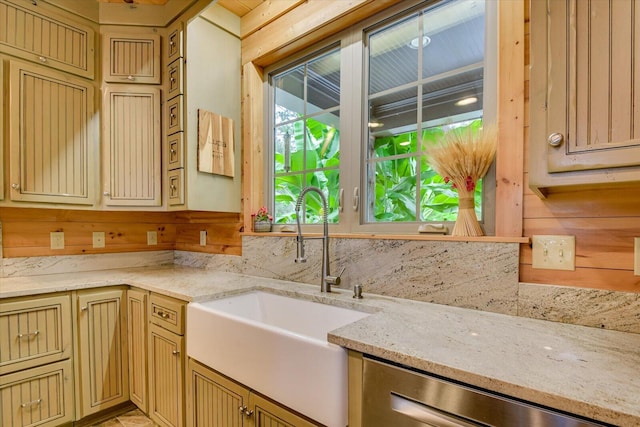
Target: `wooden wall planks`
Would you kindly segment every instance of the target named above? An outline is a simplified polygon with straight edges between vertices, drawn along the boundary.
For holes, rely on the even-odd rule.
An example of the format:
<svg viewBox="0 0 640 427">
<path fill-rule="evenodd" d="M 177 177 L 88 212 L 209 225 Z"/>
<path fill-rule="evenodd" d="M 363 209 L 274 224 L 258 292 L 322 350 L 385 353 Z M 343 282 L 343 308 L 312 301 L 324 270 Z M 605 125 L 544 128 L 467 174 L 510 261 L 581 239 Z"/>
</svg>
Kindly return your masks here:
<svg viewBox="0 0 640 427">
<path fill-rule="evenodd" d="M 523 215 L 523 235 L 529 237 L 533 235 L 574 235 L 576 239 L 576 271 L 570 271 L 532 269 L 532 253 L 530 245 L 521 245 L 520 264 L 520 281 L 534 283 L 572 286 L 635 292 L 640 292 L 640 277 L 633 274 L 633 238 L 640 236 L 640 187 L 619 188 L 603 190 L 591 189 L 551 194 L 545 200 L 538 198 L 528 187 L 529 143 L 529 74 L 530 32 L 529 3 L 525 2 L 526 6 L 525 19 L 525 104 L 524 143 L 525 161 Z"/>
<path fill-rule="evenodd" d="M 50 209 L 12 208 L 3 207 L 0 211 L 0 219 L 3 227 L 2 232 L 3 256 L 7 258 L 34 256 L 67 255 L 165 250 L 176 249 L 210 253 L 221 253 L 239 255 L 241 251 L 241 241 L 240 237 L 241 223 L 239 214 L 200 212 L 175 213 L 171 212 L 116 212 Z M 50 232 L 63 231 L 65 235 L 65 249 L 54 250 L 50 249 Z M 92 234 L 95 230 L 105 232 L 105 248 L 92 248 Z M 157 231 L 158 245 L 147 245 L 147 231 Z M 199 232 L 202 228 L 208 231 L 207 246 L 199 246 Z"/>
</svg>

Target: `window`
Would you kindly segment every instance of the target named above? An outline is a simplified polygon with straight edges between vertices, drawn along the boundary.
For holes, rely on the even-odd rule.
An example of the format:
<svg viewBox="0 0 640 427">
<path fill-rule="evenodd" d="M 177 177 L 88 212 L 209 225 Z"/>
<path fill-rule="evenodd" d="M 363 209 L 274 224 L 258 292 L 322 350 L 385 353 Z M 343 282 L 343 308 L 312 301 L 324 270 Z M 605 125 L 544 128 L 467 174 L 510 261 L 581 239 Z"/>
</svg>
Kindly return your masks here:
<svg viewBox="0 0 640 427">
<path fill-rule="evenodd" d="M 483 121 L 495 117 L 495 26 L 487 25 L 487 19 L 493 19 L 495 6 L 481 0 L 450 0 L 417 3 L 409 10 L 391 10 L 336 36 L 329 46 L 319 46 L 269 70 L 269 129 L 271 181 L 267 191 L 277 224 L 294 224 L 296 199 L 305 185 L 319 186 L 328 197 L 329 220 L 338 231 L 416 233 L 418 223 L 455 221 L 457 211 L 457 192 L 429 167 L 424 148 L 453 126 L 481 126 Z M 495 179 L 491 172 L 476 190 L 476 210 L 487 234 L 491 234 Z M 302 223 L 311 224 L 321 222 L 322 212 L 321 201 L 310 193 L 304 201 Z"/>
</svg>

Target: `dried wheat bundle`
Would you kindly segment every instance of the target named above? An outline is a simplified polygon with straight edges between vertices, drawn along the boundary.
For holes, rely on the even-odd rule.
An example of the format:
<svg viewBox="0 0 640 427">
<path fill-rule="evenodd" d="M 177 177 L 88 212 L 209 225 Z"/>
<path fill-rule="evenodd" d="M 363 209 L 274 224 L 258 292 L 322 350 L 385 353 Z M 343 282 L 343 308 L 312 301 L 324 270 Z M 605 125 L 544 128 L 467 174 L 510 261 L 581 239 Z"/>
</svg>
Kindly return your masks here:
<svg viewBox="0 0 640 427">
<path fill-rule="evenodd" d="M 452 182 L 459 195 L 459 206 L 458 217 L 451 235 L 472 236 L 482 236 L 483 232 L 477 220 L 474 207 L 474 193 L 477 181 L 485 176 L 495 157 L 497 145 L 497 126 L 493 124 L 484 124 L 483 128 L 475 129 L 471 126 L 464 128 L 452 129 L 446 133 L 440 142 L 426 148 L 429 163 L 434 170 L 445 179 L 445 182 Z"/>
</svg>

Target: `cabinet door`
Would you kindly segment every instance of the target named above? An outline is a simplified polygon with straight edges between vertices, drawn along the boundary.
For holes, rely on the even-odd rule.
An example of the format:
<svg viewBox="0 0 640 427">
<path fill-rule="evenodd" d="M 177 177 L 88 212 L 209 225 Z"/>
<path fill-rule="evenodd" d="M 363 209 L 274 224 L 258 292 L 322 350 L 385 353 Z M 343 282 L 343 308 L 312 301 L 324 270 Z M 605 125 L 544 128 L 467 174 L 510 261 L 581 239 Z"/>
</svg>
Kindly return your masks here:
<svg viewBox="0 0 640 427">
<path fill-rule="evenodd" d="M 252 416 L 255 427 L 317 427 L 322 425 L 313 422 L 304 417 L 300 416 L 284 407 L 259 395 L 252 392 L 249 397 L 249 403 L 250 411 L 253 411 Z"/>
<path fill-rule="evenodd" d="M 155 87 L 128 85 L 111 85 L 105 90 L 103 114 L 105 147 L 104 154 L 104 196 L 105 204 L 111 206 L 159 206 L 161 202 L 161 170 L 160 89 Z"/>
<path fill-rule="evenodd" d="M 184 338 L 166 330 L 152 323 L 149 330 L 150 366 L 150 379 L 149 388 L 150 392 L 149 413 L 151 419 L 161 425 L 171 427 L 180 427 L 184 425 L 183 401 L 184 385 Z"/>
<path fill-rule="evenodd" d="M 193 360 L 189 359 L 188 365 L 187 414 L 187 425 L 193 427 L 236 427 L 247 426 L 245 420 L 249 393 L 248 389 L 222 376 Z"/>
<path fill-rule="evenodd" d="M 77 297 L 78 339 L 79 390 L 77 390 L 77 405 L 80 418 L 129 400 L 127 362 L 125 357 L 126 349 L 125 329 L 126 321 L 126 310 L 125 289 L 112 289 L 108 290 L 80 292 Z"/>
<path fill-rule="evenodd" d="M 634 0 L 601 1 L 597 0 L 552 0 L 531 2 L 531 52 L 532 56 L 531 89 L 531 142 L 530 181 L 536 186 L 594 183 L 612 181 L 631 181 L 640 179 L 640 88 L 635 82 L 640 81 L 640 9 Z M 587 174 L 582 171 L 596 171 Z"/>
<path fill-rule="evenodd" d="M 147 329 L 147 306 L 148 292 L 134 289 L 127 290 L 127 326 L 128 348 L 129 386 L 129 393 L 131 401 L 139 407 L 142 411 L 146 413 L 148 408 L 147 389 L 147 348 L 148 344 Z"/>
<path fill-rule="evenodd" d="M 59 13 L 60 9 L 50 6 L 43 2 L 9 2 L 2 0 L 0 4 L 0 35 L 0 51 L 9 53 L 19 57 L 91 79 L 94 77 L 95 31 L 91 26 L 76 22 L 77 16 L 64 13 Z"/>
<path fill-rule="evenodd" d="M 18 201 L 48 202 L 78 204 L 93 204 L 95 179 L 94 172 L 95 136 L 92 127 L 94 98 L 92 85 L 88 82 L 39 66 L 11 60 L 10 71 L 9 139 L 11 199 Z"/>
<path fill-rule="evenodd" d="M 6 375 L 0 376 L 0 424 L 4 427 L 24 427 L 28 426 L 53 427 L 73 422 L 73 385 L 71 360 L 62 361 Z"/>
<path fill-rule="evenodd" d="M 105 82 L 122 83 L 137 83 L 160 84 L 160 36 L 156 34 L 105 34 L 103 38 L 104 42 L 103 49 L 103 75 Z"/>
</svg>

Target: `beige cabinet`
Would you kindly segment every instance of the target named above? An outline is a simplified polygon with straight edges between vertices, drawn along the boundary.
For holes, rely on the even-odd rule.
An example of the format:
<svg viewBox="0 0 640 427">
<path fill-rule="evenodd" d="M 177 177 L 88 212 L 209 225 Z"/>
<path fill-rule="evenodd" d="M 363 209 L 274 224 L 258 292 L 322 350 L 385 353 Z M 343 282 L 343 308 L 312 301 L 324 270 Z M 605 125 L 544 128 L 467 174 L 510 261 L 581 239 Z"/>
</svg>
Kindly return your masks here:
<svg viewBox="0 0 640 427">
<path fill-rule="evenodd" d="M 128 352 L 129 384 L 129 395 L 132 402 L 145 413 L 148 411 L 148 381 L 147 368 L 148 326 L 148 292 L 143 290 L 135 289 L 127 289 L 127 330 Z"/>
<path fill-rule="evenodd" d="M 97 141 L 92 124 L 94 112 L 94 94 L 92 85 L 87 81 L 43 67 L 19 61 L 10 61 L 9 76 L 9 159 L 10 199 L 16 201 L 25 201 L 92 205 L 95 200 L 95 156 Z"/>
<path fill-rule="evenodd" d="M 104 138 L 103 163 L 103 189 L 104 203 L 108 206 L 159 206 L 161 202 L 161 145 L 160 122 L 160 88 L 141 85 L 109 85 L 104 92 L 103 113 L 103 134 Z"/>
<path fill-rule="evenodd" d="M 70 359 L 46 365 L 14 373 L 0 376 L 0 424 L 4 427 L 24 427 L 28 426 L 51 427 L 62 425 L 73 421 L 73 377 Z"/>
<path fill-rule="evenodd" d="M 0 35 L 0 51 L 90 79 L 94 78 L 95 48 L 95 32 L 92 26 L 87 23 L 80 22 L 77 16 L 65 13 L 59 9 L 44 2 L 14 1 L 0 0 Z"/>
<path fill-rule="evenodd" d="M 531 83 L 530 186 L 541 196 L 557 187 L 588 185 L 616 184 L 640 180 L 640 87 L 635 82 L 640 81 L 640 69 L 635 62 L 640 58 L 640 13 L 635 0 L 619 0 L 608 2 L 593 0 L 553 0 L 531 2 Z"/>
<path fill-rule="evenodd" d="M 0 425 L 10 427 L 37 426 L 56 426 L 73 420 L 73 376 L 71 359 L 72 351 L 71 303 L 69 294 L 63 293 L 49 296 L 29 297 L 0 300 L 0 371 Z"/>
<path fill-rule="evenodd" d="M 122 288 L 111 288 L 78 292 L 76 296 L 77 330 L 76 389 L 76 410 L 78 419 L 129 400 L 128 383 L 128 366 L 126 358 L 126 290 Z"/>
<path fill-rule="evenodd" d="M 184 337 L 185 303 L 182 301 L 152 293 L 150 297 L 149 358 L 149 415 L 152 420 L 161 425 L 169 427 L 179 427 L 184 426 L 184 388 L 185 350 Z"/>
<path fill-rule="evenodd" d="M 194 427 L 215 427 L 219 426 L 234 427 L 315 427 L 320 425 L 289 410 L 203 365 L 189 358 L 187 374 L 188 378 L 187 395 L 188 406 L 187 411 L 187 425 Z"/>
<path fill-rule="evenodd" d="M 103 78 L 105 82 L 118 83 L 159 84 L 161 80 L 160 67 L 160 34 L 105 33 L 103 37 Z"/>
</svg>

